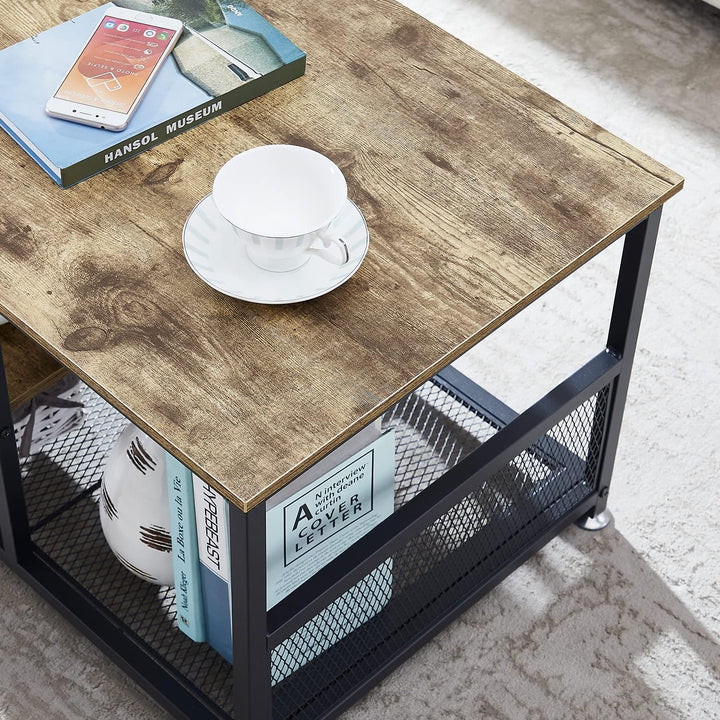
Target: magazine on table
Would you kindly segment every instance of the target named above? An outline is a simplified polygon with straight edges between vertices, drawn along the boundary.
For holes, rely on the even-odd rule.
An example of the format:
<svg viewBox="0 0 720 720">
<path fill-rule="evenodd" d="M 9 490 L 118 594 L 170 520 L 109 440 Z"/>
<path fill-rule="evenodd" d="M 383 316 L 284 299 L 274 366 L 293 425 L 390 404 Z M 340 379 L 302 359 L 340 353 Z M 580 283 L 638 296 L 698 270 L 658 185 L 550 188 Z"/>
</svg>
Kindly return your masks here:
<svg viewBox="0 0 720 720">
<path fill-rule="evenodd" d="M 218 0 L 119 0 L 106 4 L 0 51 L 0 125 L 58 185 L 67 187 L 115 165 L 304 74 L 305 54 L 246 2 Z M 116 132 L 49 116 L 45 110 L 47 101 L 55 93 L 81 51 L 86 52 L 83 48 L 101 20 L 118 7 L 181 19 L 185 29 L 171 54 L 161 66 L 124 131 Z M 105 64 L 96 75 L 84 77 L 90 91 L 120 91 L 124 76 L 112 64 Z M 143 65 L 137 62 L 121 71 L 126 73 Z M 146 43 L 156 42 L 159 37 L 147 37 Z M 130 21 L 129 34 L 135 30 Z"/>
</svg>

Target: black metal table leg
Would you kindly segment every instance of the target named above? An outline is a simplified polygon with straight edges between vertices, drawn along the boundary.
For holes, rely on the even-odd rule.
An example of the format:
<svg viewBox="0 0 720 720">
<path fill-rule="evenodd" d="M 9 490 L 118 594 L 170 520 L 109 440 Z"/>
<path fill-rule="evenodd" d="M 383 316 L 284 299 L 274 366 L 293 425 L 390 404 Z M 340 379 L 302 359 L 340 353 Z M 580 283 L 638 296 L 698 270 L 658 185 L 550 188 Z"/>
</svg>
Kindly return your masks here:
<svg viewBox="0 0 720 720">
<path fill-rule="evenodd" d="M 231 573 L 231 587 L 234 675 L 234 720 L 270 720 L 272 712 L 270 651 L 268 647 L 266 597 L 266 547 L 265 502 L 246 513 L 230 503 Z"/>
<path fill-rule="evenodd" d="M 612 518 L 607 509 L 607 501 L 633 362 L 662 210 L 662 205 L 628 232 L 625 238 L 606 347 L 606 351 L 619 359 L 622 364 L 620 373 L 615 379 L 611 389 L 608 409 L 594 430 L 594 435 L 602 439 L 598 475 L 598 499 L 594 510 L 578 522 L 580 526 L 591 530 L 604 528 Z"/>
<path fill-rule="evenodd" d="M 24 562 L 30 555 L 30 536 L 18 458 L 15 442 L 12 417 L 1 349 L 0 350 L 0 557 L 8 564 L 16 567 Z"/>
</svg>

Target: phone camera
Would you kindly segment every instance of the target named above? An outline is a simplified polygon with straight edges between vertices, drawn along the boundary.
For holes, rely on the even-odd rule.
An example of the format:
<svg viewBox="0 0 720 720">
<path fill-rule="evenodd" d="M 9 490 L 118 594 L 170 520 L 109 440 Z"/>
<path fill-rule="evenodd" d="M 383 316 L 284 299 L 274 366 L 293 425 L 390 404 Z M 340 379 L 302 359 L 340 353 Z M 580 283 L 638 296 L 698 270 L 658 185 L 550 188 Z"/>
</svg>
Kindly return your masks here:
<svg viewBox="0 0 720 720">
<path fill-rule="evenodd" d="M 75 109 L 73 109 L 72 112 L 75 113 L 78 111 Z"/>
</svg>

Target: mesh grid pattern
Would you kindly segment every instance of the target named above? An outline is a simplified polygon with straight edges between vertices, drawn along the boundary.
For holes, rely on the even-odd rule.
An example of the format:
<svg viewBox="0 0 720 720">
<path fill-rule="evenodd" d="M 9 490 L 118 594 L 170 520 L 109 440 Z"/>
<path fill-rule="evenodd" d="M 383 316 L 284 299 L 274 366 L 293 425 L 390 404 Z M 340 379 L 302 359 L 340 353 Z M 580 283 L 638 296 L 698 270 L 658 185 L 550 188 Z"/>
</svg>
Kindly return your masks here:
<svg viewBox="0 0 720 720">
<path fill-rule="evenodd" d="M 308 720 L 319 717 L 374 673 L 378 666 L 401 650 L 410 640 L 441 619 L 474 590 L 595 490 L 600 434 L 607 408 L 608 387 L 587 401 L 407 543 L 340 598 L 364 594 L 364 608 L 377 608 L 360 626 L 348 608 L 351 604 L 335 601 L 272 652 L 273 673 L 291 674 L 274 688 L 272 716 L 278 720 Z M 404 503 L 499 428 L 430 382 L 389 412 L 384 421 L 394 425 L 399 436 L 396 463 L 397 503 Z M 339 628 L 349 629 L 321 654 L 307 652 L 307 645 L 291 641 L 302 633 L 327 638 Z M 411 448 L 422 436 L 424 462 L 418 466 Z M 435 402 L 443 408 L 439 414 Z"/>
<path fill-rule="evenodd" d="M 227 713 L 231 706 L 232 668 L 206 644 L 192 641 L 177 629 L 174 588 L 154 586 L 132 575 L 119 563 L 105 541 L 100 524 L 97 504 L 105 459 L 117 437 L 129 421 L 90 389 L 83 385 L 82 400 L 85 404 L 85 420 L 82 426 L 44 446 L 40 452 L 21 461 L 21 470 L 33 541 L 37 548 L 147 645 L 149 650 L 162 658 Z"/>
<path fill-rule="evenodd" d="M 500 426 L 478 413 L 430 380 L 395 405 L 383 417 L 383 429 L 394 427 L 396 432 L 396 459 L 395 504 L 396 509 L 409 501 L 499 430 Z"/>
<path fill-rule="evenodd" d="M 594 490 L 597 458 L 608 394 L 607 388 L 581 406 L 468 495 L 272 651 L 273 713 L 275 720 L 309 720 L 322 715 L 414 637 L 444 615 L 494 571 L 505 565 L 556 519 L 567 513 Z M 218 706 L 218 716 L 232 716 L 232 668 L 206 644 L 192 642 L 176 628 L 174 590 L 151 585 L 126 572 L 105 543 L 99 521 L 97 503 L 104 460 L 127 419 L 84 386 L 85 423 L 21 462 L 32 539 L 38 550 L 112 614 L 153 653 Z M 406 503 L 502 428 L 497 422 L 430 381 L 388 410 L 382 425 L 396 428 L 396 508 Z"/>
<path fill-rule="evenodd" d="M 83 384 L 80 400 L 84 403 L 84 423 L 43 446 L 40 452 L 20 460 L 30 528 L 34 530 L 38 523 L 48 521 L 51 516 L 61 512 L 81 496 L 93 493 L 99 486 L 102 479 L 104 459 L 127 420 L 97 395 Z"/>
<path fill-rule="evenodd" d="M 321 613 L 273 650 L 271 660 L 273 685 L 284 679 L 342 639 L 351 631 L 379 612 L 389 600 L 392 589 L 392 560 L 389 559 L 332 603 Z"/>
</svg>

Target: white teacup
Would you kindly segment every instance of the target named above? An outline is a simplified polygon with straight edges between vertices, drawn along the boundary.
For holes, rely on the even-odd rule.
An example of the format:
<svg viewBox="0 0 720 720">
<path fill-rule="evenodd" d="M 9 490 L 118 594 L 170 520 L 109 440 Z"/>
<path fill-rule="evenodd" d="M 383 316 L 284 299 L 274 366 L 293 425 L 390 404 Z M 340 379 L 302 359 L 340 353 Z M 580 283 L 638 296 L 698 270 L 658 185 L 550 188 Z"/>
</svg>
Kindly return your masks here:
<svg viewBox="0 0 720 720">
<path fill-rule="evenodd" d="M 279 272 L 293 270 L 303 265 L 314 254 L 336 265 L 342 265 L 349 261 L 349 252 L 346 243 L 332 231 L 332 224 L 347 201 L 347 186 L 344 176 L 336 164 L 323 155 L 307 148 L 289 145 L 267 145 L 248 150 L 230 159 L 219 171 L 214 182 L 212 196 L 218 211 L 233 227 L 238 237 L 245 241 L 249 259 L 262 269 Z"/>
</svg>

